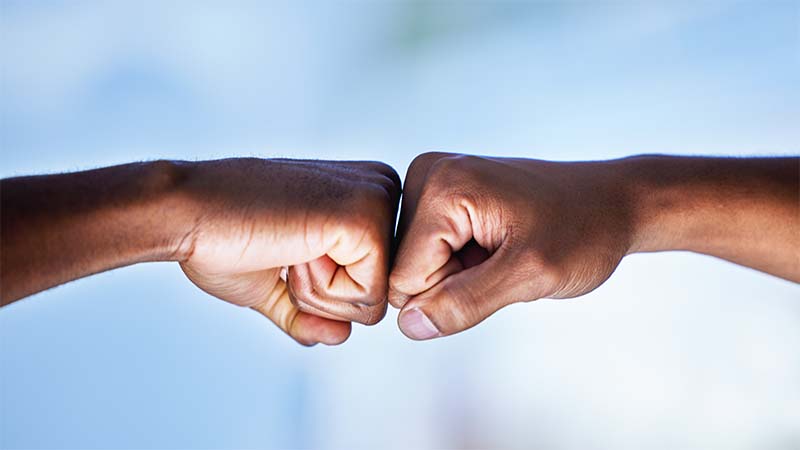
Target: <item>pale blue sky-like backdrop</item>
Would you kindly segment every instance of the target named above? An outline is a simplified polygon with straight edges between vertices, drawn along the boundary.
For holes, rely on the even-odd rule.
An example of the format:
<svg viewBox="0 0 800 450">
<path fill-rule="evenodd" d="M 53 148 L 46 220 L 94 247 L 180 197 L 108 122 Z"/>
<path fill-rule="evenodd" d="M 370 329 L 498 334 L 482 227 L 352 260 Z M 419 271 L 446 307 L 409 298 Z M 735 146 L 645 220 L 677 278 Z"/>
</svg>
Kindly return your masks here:
<svg viewBox="0 0 800 450">
<path fill-rule="evenodd" d="M 0 1 L 0 176 L 67 171 L 153 158 L 204 159 L 241 155 L 384 160 L 403 172 L 416 153 L 434 150 L 569 160 L 609 158 L 644 152 L 681 154 L 780 155 L 800 153 L 800 5 L 798 1 L 308 1 Z M 605 285 L 581 299 L 514 305 L 466 333 L 433 342 L 411 342 L 398 332 L 394 310 L 376 327 L 355 326 L 351 340 L 339 347 L 301 348 L 259 314 L 215 300 L 192 286 L 173 263 L 134 266 L 70 283 L 0 310 L 0 448 L 271 448 L 369 449 L 500 448 L 541 449 L 797 449 L 800 442 L 800 288 L 794 284 L 705 256 L 672 253 L 629 256 Z"/>
</svg>

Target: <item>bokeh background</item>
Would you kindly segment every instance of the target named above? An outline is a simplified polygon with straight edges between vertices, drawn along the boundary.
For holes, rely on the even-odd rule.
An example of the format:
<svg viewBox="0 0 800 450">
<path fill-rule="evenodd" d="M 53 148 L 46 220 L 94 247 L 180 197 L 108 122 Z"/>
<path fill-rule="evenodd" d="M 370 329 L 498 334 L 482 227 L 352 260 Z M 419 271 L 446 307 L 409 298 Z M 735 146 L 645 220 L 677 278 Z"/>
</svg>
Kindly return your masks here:
<svg viewBox="0 0 800 450">
<path fill-rule="evenodd" d="M 800 154 L 800 1 L 567 1 L 563 2 L 349 1 L 224 2 L 143 0 L 126 2 L 1 0 L 0 5 L 0 176 L 67 171 L 153 158 L 202 159 L 240 155 L 385 160 L 403 174 L 413 156 L 428 149 L 566 160 L 609 158 L 644 152 L 683 154 L 772 155 Z M 396 328 L 396 311 L 375 327 L 356 326 L 349 342 L 339 347 L 300 348 L 257 313 L 218 301 L 192 287 L 175 264 L 140 265 L 94 276 L 40 294 L 0 310 L 0 446 L 7 448 L 272 448 L 777 449 L 800 449 L 800 288 L 793 284 L 705 256 L 674 253 L 629 256 L 606 285 L 581 299 L 514 305 L 461 335 L 426 343 L 407 341 Z"/>
</svg>

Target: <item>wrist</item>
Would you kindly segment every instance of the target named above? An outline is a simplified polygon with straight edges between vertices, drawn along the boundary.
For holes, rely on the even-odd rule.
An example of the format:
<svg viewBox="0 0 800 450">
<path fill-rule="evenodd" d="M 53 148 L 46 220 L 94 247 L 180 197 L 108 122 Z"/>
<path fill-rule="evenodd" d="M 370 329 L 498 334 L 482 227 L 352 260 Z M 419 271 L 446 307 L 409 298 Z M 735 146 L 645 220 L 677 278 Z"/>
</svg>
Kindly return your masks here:
<svg viewBox="0 0 800 450">
<path fill-rule="evenodd" d="M 735 210 L 736 189 L 729 189 L 736 184 L 736 180 L 729 180 L 714 173 L 716 162 L 707 158 L 681 157 L 658 155 L 639 155 L 617 160 L 624 181 L 623 186 L 629 199 L 633 238 L 629 253 L 681 250 L 709 253 L 716 246 L 725 244 L 720 243 L 727 223 L 736 219 L 731 212 Z"/>
<path fill-rule="evenodd" d="M 138 222 L 148 236 L 146 261 L 185 261 L 192 251 L 196 226 L 200 209 L 197 201 L 187 192 L 186 185 L 196 168 L 196 163 L 181 161 L 159 160 L 143 163 L 142 174 L 140 179 L 143 202 L 141 210 L 137 212 Z"/>
<path fill-rule="evenodd" d="M 649 252 L 680 248 L 686 236 L 682 230 L 687 227 L 686 219 L 692 218 L 687 213 L 695 207 L 687 202 L 683 186 L 675 181 L 662 178 L 663 174 L 658 173 L 660 161 L 667 157 L 648 155 L 637 155 L 613 161 L 618 170 L 620 178 L 619 188 L 625 192 L 625 196 L 628 200 L 628 210 L 631 226 L 631 241 L 628 253 Z"/>
</svg>

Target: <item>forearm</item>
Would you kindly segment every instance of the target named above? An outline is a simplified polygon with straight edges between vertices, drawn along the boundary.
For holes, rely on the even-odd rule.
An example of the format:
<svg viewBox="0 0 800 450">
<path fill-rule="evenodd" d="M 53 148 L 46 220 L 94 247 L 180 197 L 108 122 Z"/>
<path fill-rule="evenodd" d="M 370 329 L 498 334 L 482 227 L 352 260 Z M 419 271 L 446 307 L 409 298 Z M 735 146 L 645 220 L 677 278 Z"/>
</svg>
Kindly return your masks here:
<svg viewBox="0 0 800 450">
<path fill-rule="evenodd" d="M 718 257 L 800 283 L 800 158 L 723 158 L 638 156 L 620 160 L 618 164 L 631 209 L 630 214 L 634 231 L 630 253 L 672 250 L 686 250 Z"/>
<path fill-rule="evenodd" d="M 76 173 L 15 178 L 0 180 L 0 246 L 0 305 L 4 305 L 31 294 L 83 276 L 139 262 L 175 259 L 182 235 L 192 224 L 180 214 L 181 197 L 174 192 L 182 173 L 174 163 L 154 162 L 123 165 Z"/>
</svg>

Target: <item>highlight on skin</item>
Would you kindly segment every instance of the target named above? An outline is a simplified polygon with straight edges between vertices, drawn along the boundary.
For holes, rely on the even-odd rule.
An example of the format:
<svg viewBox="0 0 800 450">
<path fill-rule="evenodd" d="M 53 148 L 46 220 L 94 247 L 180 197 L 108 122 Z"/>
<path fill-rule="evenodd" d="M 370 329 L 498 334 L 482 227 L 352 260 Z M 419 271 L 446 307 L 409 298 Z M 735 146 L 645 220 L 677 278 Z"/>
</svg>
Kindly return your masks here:
<svg viewBox="0 0 800 450">
<path fill-rule="evenodd" d="M 397 235 L 399 247 L 390 278 L 390 304 L 401 309 L 397 325 L 409 338 L 422 340 L 454 334 L 476 325 L 505 305 L 545 298 L 569 298 L 587 294 L 607 280 L 625 255 L 638 252 L 686 250 L 715 256 L 800 283 L 800 159 L 795 157 L 737 159 L 646 155 L 608 161 L 580 162 L 554 162 L 513 158 L 497 158 L 430 152 L 415 158 L 407 173 Z"/>
<path fill-rule="evenodd" d="M 508 304 L 546 298 L 571 298 L 591 292 L 610 278 L 620 261 L 630 253 L 684 250 L 711 255 L 800 283 L 800 158 L 716 158 L 645 155 L 606 161 L 562 162 L 438 153 L 418 155 L 407 171 L 396 235 L 395 222 L 400 194 L 400 180 L 393 168 L 379 162 L 235 158 L 202 162 L 153 161 L 64 174 L 0 179 L 0 304 L 4 305 L 45 289 L 98 272 L 147 261 L 176 261 L 194 284 L 214 297 L 260 312 L 302 345 L 339 344 L 348 339 L 354 322 L 372 326 L 385 316 L 388 302 L 400 309 L 398 325 L 409 338 L 421 340 L 452 335 L 474 326 Z"/>
</svg>

